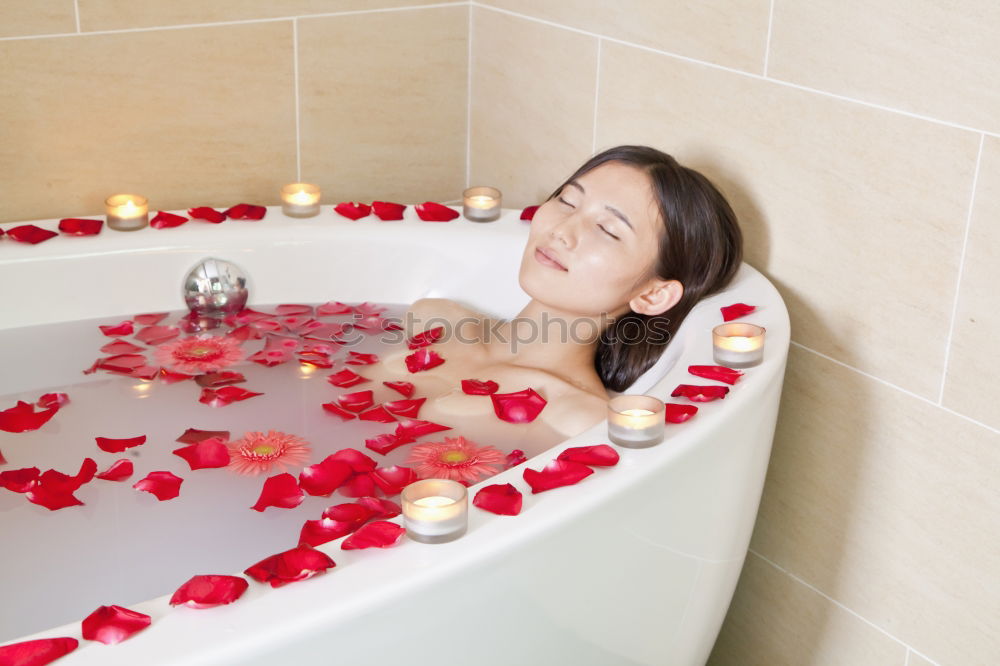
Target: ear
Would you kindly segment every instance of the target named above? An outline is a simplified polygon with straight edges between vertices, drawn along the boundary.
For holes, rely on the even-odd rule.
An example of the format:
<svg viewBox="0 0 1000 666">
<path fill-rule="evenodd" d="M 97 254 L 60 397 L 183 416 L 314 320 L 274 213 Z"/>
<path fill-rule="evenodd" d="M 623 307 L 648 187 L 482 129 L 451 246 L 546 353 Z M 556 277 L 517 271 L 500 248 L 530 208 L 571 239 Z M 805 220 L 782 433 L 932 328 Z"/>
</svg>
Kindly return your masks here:
<svg viewBox="0 0 1000 666">
<path fill-rule="evenodd" d="M 678 280 L 654 280 L 628 303 L 630 307 L 636 313 L 647 315 L 659 315 L 673 307 L 683 297 L 683 286 Z"/>
</svg>

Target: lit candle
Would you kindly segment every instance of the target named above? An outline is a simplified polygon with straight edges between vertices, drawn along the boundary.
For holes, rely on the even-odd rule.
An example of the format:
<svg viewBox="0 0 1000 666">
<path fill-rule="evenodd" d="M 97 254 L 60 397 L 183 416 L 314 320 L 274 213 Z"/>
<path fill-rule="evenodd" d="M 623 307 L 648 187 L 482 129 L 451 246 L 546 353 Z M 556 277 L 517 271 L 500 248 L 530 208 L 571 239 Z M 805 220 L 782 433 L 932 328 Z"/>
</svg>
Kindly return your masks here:
<svg viewBox="0 0 1000 666">
<path fill-rule="evenodd" d="M 286 215 L 293 217 L 309 217 L 317 215 L 320 211 L 320 203 L 321 191 L 318 186 L 306 183 L 293 183 L 284 186 L 281 190 L 282 210 Z"/>
<path fill-rule="evenodd" d="M 621 395 L 608 402 L 608 436 L 614 444 L 629 448 L 644 448 L 658 444 L 663 438 L 665 427 L 664 403 L 655 397 L 643 395 Z"/>
<path fill-rule="evenodd" d="M 756 325 L 740 322 L 734 322 L 716 326 L 713 330 L 713 357 L 717 364 L 733 368 L 743 368 L 758 365 L 763 359 L 765 328 Z"/>
<path fill-rule="evenodd" d="M 451 541 L 463 535 L 467 528 L 468 501 L 466 487 L 455 481 L 443 479 L 425 479 L 406 486 L 401 493 L 401 506 L 407 534 L 411 539 L 425 543 L 441 543 Z"/>
<path fill-rule="evenodd" d="M 139 195 L 129 194 L 118 194 L 107 198 L 105 202 L 106 208 L 106 219 L 108 227 L 120 231 L 132 231 L 146 227 L 148 223 L 148 202 L 146 198 Z"/>
<path fill-rule="evenodd" d="M 463 192 L 463 214 L 468 220 L 479 222 L 486 222 L 498 219 L 501 213 L 501 192 L 496 188 L 484 186 L 478 186 L 467 189 Z"/>
</svg>

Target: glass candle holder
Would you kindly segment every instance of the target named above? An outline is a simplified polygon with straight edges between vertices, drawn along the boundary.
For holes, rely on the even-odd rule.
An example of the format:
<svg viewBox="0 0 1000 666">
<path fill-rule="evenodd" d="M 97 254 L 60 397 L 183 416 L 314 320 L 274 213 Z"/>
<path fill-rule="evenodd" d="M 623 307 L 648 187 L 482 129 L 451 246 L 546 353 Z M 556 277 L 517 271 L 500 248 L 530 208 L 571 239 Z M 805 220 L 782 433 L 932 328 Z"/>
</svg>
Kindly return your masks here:
<svg viewBox="0 0 1000 666">
<path fill-rule="evenodd" d="M 614 443 L 625 448 L 645 448 L 656 445 L 663 440 L 665 428 L 665 407 L 663 402 L 654 397 L 646 395 L 621 395 L 610 400 L 608 404 L 608 437 Z"/>
<path fill-rule="evenodd" d="M 143 196 L 131 194 L 116 194 L 106 199 L 105 203 L 106 209 L 106 221 L 108 227 L 120 231 L 131 231 L 143 228 L 148 225 L 148 200 Z"/>
<path fill-rule="evenodd" d="M 758 365 L 763 360 L 765 328 L 756 325 L 740 322 L 733 322 L 716 326 L 713 330 L 713 354 L 714 360 L 717 364 L 732 368 L 744 368 Z"/>
<path fill-rule="evenodd" d="M 468 500 L 466 487 L 456 481 L 444 479 L 427 479 L 408 484 L 401 493 L 401 506 L 408 537 L 421 543 L 442 543 L 451 541 L 460 537 L 466 532 L 468 520 Z"/>
<path fill-rule="evenodd" d="M 320 211 L 321 190 L 317 185 L 305 183 L 290 183 L 281 188 L 282 211 L 285 215 L 293 217 L 311 217 L 317 215 Z"/>
<path fill-rule="evenodd" d="M 466 189 L 463 193 L 463 214 L 466 219 L 477 222 L 486 222 L 493 221 L 499 218 L 501 214 L 501 191 L 495 188 L 486 186 L 479 186 Z"/>
</svg>

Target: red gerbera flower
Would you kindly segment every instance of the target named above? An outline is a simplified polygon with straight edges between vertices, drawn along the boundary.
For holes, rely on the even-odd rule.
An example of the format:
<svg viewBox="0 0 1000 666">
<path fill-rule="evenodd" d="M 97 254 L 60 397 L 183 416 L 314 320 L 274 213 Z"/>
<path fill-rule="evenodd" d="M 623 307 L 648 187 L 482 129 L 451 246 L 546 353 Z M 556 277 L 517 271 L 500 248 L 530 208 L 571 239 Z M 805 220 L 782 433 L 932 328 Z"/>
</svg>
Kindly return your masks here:
<svg viewBox="0 0 1000 666">
<path fill-rule="evenodd" d="M 418 444 L 413 447 L 407 462 L 416 462 L 415 471 L 420 478 L 441 478 L 472 483 L 501 471 L 505 460 L 505 454 L 491 446 L 479 446 L 459 436 L 454 438 L 446 437 L 444 442 L 430 442 Z"/>
<path fill-rule="evenodd" d="M 197 375 L 218 371 L 243 359 L 244 355 L 238 341 L 228 337 L 202 336 L 192 336 L 159 346 L 154 353 L 157 363 L 182 373 Z"/>
<path fill-rule="evenodd" d="M 229 446 L 230 462 L 228 466 L 233 472 L 249 475 L 257 475 L 270 471 L 273 466 L 282 471 L 287 467 L 301 465 L 309 459 L 310 449 L 308 442 L 296 436 L 273 430 L 267 433 L 259 432 L 247 432 L 241 439 L 231 442 Z"/>
</svg>

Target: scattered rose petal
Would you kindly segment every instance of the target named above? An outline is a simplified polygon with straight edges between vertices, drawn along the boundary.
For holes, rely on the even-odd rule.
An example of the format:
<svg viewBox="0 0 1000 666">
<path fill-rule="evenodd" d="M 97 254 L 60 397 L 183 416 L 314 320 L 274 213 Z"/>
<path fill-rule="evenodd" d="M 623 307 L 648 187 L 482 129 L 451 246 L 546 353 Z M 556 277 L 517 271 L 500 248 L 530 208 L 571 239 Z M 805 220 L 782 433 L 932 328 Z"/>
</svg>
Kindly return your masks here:
<svg viewBox="0 0 1000 666">
<path fill-rule="evenodd" d="M 180 489 L 183 479 L 175 475 L 168 471 L 152 471 L 145 478 L 133 484 L 132 488 L 142 491 L 148 492 L 156 496 L 159 501 L 163 501 L 175 498 L 179 495 Z"/>
<path fill-rule="evenodd" d="M 591 466 L 615 466 L 619 461 L 620 457 L 617 451 L 607 444 L 600 444 L 591 446 L 571 447 L 564 450 L 557 456 L 557 460 L 564 461 L 570 461 L 585 464 Z"/>
<path fill-rule="evenodd" d="M 130 335 L 134 332 L 133 323 L 131 320 L 126 320 L 116 325 L 102 325 L 98 327 L 104 335 L 111 337 Z"/>
<path fill-rule="evenodd" d="M 266 215 L 266 208 L 263 206 L 241 203 L 228 208 L 223 214 L 230 219 L 245 220 L 260 220 Z"/>
<path fill-rule="evenodd" d="M 539 207 L 538 205 L 533 205 L 527 207 L 523 209 L 520 215 L 521 220 L 529 221 L 533 220 L 533 218 Z"/>
<path fill-rule="evenodd" d="M 49 393 L 41 395 L 37 402 L 37 406 L 43 409 L 60 408 L 70 402 L 68 395 L 65 393 Z"/>
<path fill-rule="evenodd" d="M 334 520 L 350 524 L 350 531 L 354 531 L 367 521 L 377 514 L 378 510 L 369 504 L 366 500 L 376 499 L 371 497 L 366 497 L 358 500 L 358 502 L 344 503 L 329 507 L 323 512 L 322 518 Z"/>
<path fill-rule="evenodd" d="M 398 424 L 395 431 L 396 437 L 406 437 L 414 439 L 424 435 L 442 431 L 450 430 L 451 427 L 424 420 L 411 419 L 403 421 Z"/>
<path fill-rule="evenodd" d="M 401 513 L 401 507 L 391 500 L 373 497 L 361 497 L 357 499 L 356 504 L 363 506 L 372 512 L 372 517 L 378 519 L 395 517 Z"/>
<path fill-rule="evenodd" d="M 188 214 L 191 218 L 204 220 L 213 223 L 222 223 L 226 218 L 225 214 L 210 207 L 197 207 L 188 210 Z"/>
<path fill-rule="evenodd" d="M 159 377 L 165 384 L 170 384 L 194 378 L 194 375 L 190 375 L 176 372 L 164 368 L 160 368 Z"/>
<path fill-rule="evenodd" d="M 301 529 L 299 537 L 299 545 L 318 546 L 347 535 L 359 526 L 352 523 L 324 517 L 318 520 L 306 520 Z"/>
<path fill-rule="evenodd" d="M 192 470 L 225 467 L 230 463 L 230 456 L 227 445 L 221 438 L 212 437 L 174 450 L 172 453 L 186 460 Z"/>
<path fill-rule="evenodd" d="M 512 423 L 526 423 L 534 421 L 547 403 L 534 389 L 529 388 L 518 392 L 503 394 L 495 393 L 490 396 L 493 402 L 494 410 L 498 418 L 504 421 Z"/>
<path fill-rule="evenodd" d="M 150 226 L 156 229 L 170 228 L 179 226 L 187 222 L 189 218 L 180 215 L 162 211 L 159 211 L 150 222 Z"/>
<path fill-rule="evenodd" d="M 31 640 L 0 646 L 0 663 L 4 666 L 43 666 L 56 660 L 75 650 L 78 646 L 78 640 L 70 637 L 57 637 Z"/>
<path fill-rule="evenodd" d="M 352 314 L 354 311 L 352 307 L 339 301 L 333 301 L 317 306 L 316 313 L 319 316 Z"/>
<path fill-rule="evenodd" d="M 385 433 L 365 440 L 365 446 L 379 454 L 385 455 L 391 451 L 405 444 L 415 441 L 414 439 L 407 437 L 402 437 L 389 433 Z"/>
<path fill-rule="evenodd" d="M 523 496 L 511 483 L 505 484 L 495 484 L 483 487 L 476 494 L 473 500 L 473 505 L 499 515 L 517 515 L 521 512 Z"/>
<path fill-rule="evenodd" d="M 321 405 L 324 410 L 339 417 L 345 421 L 357 418 L 357 415 L 345 409 L 335 402 L 329 402 Z"/>
<path fill-rule="evenodd" d="M 756 306 L 740 303 L 736 303 L 731 305 L 720 308 L 724 321 L 730 321 L 744 316 L 755 311 L 756 310 Z"/>
<path fill-rule="evenodd" d="M 215 388 L 240 383 L 246 381 L 245 376 L 241 373 L 233 371 L 220 371 L 197 376 L 194 381 L 200 386 L 207 388 Z"/>
<path fill-rule="evenodd" d="M 26 498 L 31 502 L 53 511 L 73 506 L 82 505 L 84 503 L 74 496 L 72 490 L 68 490 L 63 487 L 53 487 L 45 485 L 39 482 L 26 491 Z"/>
<path fill-rule="evenodd" d="M 217 407 L 226 406 L 236 401 L 240 401 L 255 397 L 264 393 L 249 391 L 240 387 L 232 386 L 225 386 L 218 389 L 207 388 L 203 389 L 198 401 L 213 407 Z"/>
<path fill-rule="evenodd" d="M 133 474 L 134 470 L 132 461 L 127 459 L 119 459 L 112 464 L 108 469 L 95 475 L 95 478 L 110 481 L 117 482 L 125 480 Z"/>
<path fill-rule="evenodd" d="M 352 307 L 352 311 L 357 314 L 363 316 L 370 316 L 382 314 L 387 311 L 387 307 L 380 306 L 366 301 L 358 304 Z"/>
<path fill-rule="evenodd" d="M 371 206 L 376 216 L 384 221 L 401 220 L 403 217 L 403 212 L 406 206 L 398 203 L 378 201 L 374 201 Z"/>
<path fill-rule="evenodd" d="M 158 313 L 150 313 L 140 314 L 133 317 L 134 323 L 141 326 L 152 326 L 158 324 L 170 314 L 166 312 L 162 312 Z"/>
<path fill-rule="evenodd" d="M 383 407 L 389 412 L 394 415 L 410 418 L 416 418 L 422 405 L 426 400 L 426 398 L 420 398 L 416 399 L 409 399 L 399 400 L 383 403 Z"/>
<path fill-rule="evenodd" d="M 496 382 L 491 380 L 483 381 L 472 379 L 467 379 L 461 381 L 461 386 L 464 393 L 470 395 L 490 395 L 497 392 L 500 386 Z"/>
<path fill-rule="evenodd" d="M 724 398 L 730 390 L 728 386 L 715 386 L 717 385 L 705 386 L 681 384 L 677 386 L 671 394 L 671 397 L 684 397 L 695 402 L 707 402 Z"/>
<path fill-rule="evenodd" d="M 120 643 L 151 624 L 150 616 L 116 605 L 101 606 L 85 618 L 82 622 L 82 635 L 84 639 L 96 641 L 109 645 Z"/>
<path fill-rule="evenodd" d="M 300 546 L 275 555 L 270 556 L 246 569 L 244 573 L 260 583 L 269 583 L 274 589 L 289 583 L 307 579 L 335 566 L 334 561 L 322 552 L 307 546 Z"/>
<path fill-rule="evenodd" d="M 426 349 L 419 349 L 405 358 L 406 366 L 409 372 L 414 373 L 428 370 L 444 363 L 444 358 L 432 350 Z"/>
<path fill-rule="evenodd" d="M 181 332 L 179 328 L 175 326 L 163 326 L 153 325 L 144 328 L 135 334 L 135 338 L 149 345 L 153 346 L 161 344 L 177 337 Z"/>
<path fill-rule="evenodd" d="M 341 543 L 341 550 L 363 549 L 373 547 L 386 548 L 396 545 L 406 531 L 403 527 L 395 523 L 387 521 L 374 521 L 361 527 Z"/>
<path fill-rule="evenodd" d="M 100 348 L 100 352 L 115 355 L 133 354 L 145 351 L 144 348 L 124 340 L 118 339 L 106 344 Z"/>
<path fill-rule="evenodd" d="M 408 398 L 414 394 L 415 386 L 411 382 L 399 381 L 384 381 L 383 384 L 404 396 Z"/>
<path fill-rule="evenodd" d="M 334 386 L 344 388 L 352 386 L 369 381 L 369 380 L 346 368 L 338 372 L 332 374 L 328 376 L 327 381 Z"/>
<path fill-rule="evenodd" d="M 352 412 L 361 412 L 370 407 L 374 404 L 373 393 L 370 389 L 342 395 L 336 400 L 342 407 Z"/>
<path fill-rule="evenodd" d="M 50 239 L 58 235 L 56 232 L 44 229 L 31 224 L 27 224 L 11 228 L 6 231 L 8 237 L 16 241 L 24 243 L 37 244 Z"/>
<path fill-rule="evenodd" d="M 0 487 L 3 487 L 13 492 L 24 493 L 31 489 L 40 476 L 40 470 L 36 467 L 30 467 L 4 471 L 0 473 Z"/>
<path fill-rule="evenodd" d="M 693 405 L 670 403 L 665 403 L 665 422 L 675 424 L 682 423 L 688 420 L 697 413 L 698 407 Z"/>
<path fill-rule="evenodd" d="M 379 358 L 376 354 L 366 353 L 360 353 L 352 351 L 348 351 L 348 358 L 344 363 L 351 365 L 371 365 L 379 362 Z"/>
<path fill-rule="evenodd" d="M 271 506 L 288 509 L 297 507 L 303 500 L 304 494 L 293 475 L 289 473 L 282 473 L 265 479 L 260 496 L 251 509 L 260 512 Z"/>
<path fill-rule="evenodd" d="M 202 441 L 209 438 L 216 437 L 220 438 L 224 440 L 229 440 L 230 435 L 230 431 L 218 431 L 204 430 L 193 428 L 188 428 L 182 435 L 174 441 L 182 443 L 194 443 Z"/>
<path fill-rule="evenodd" d="M 691 365 L 688 369 L 689 373 L 696 376 L 708 379 L 720 381 L 730 385 L 735 384 L 743 374 L 741 371 L 723 366 L 711 365 Z"/>
<path fill-rule="evenodd" d="M 129 448 L 139 446 L 145 443 L 147 438 L 144 434 L 136 437 L 126 438 L 117 438 L 95 437 L 97 445 L 101 450 L 111 453 L 119 453 L 124 451 Z"/>
<path fill-rule="evenodd" d="M 368 216 L 371 212 L 371 206 L 358 202 L 344 202 L 337 204 L 333 209 L 342 216 L 352 220 L 356 220 Z"/>
<path fill-rule="evenodd" d="M 96 235 L 100 233 L 103 225 L 103 220 L 96 219 L 70 218 L 66 218 L 59 221 L 58 230 L 65 234 L 80 236 Z"/>
<path fill-rule="evenodd" d="M 452 208 L 435 202 L 428 201 L 415 206 L 418 217 L 423 221 L 440 222 L 449 221 L 458 217 L 460 213 Z"/>
<path fill-rule="evenodd" d="M 248 581 L 242 577 L 227 575 L 195 575 L 177 589 L 173 594 L 169 602 L 171 606 L 184 605 L 192 608 L 201 609 L 214 607 L 231 603 L 241 597 L 248 588 Z"/>
<path fill-rule="evenodd" d="M 517 466 L 526 461 L 527 459 L 523 451 L 519 449 L 515 449 L 507 455 L 504 469 L 509 469 Z"/>
<path fill-rule="evenodd" d="M 343 461 L 329 456 L 319 463 L 304 468 L 299 474 L 299 487 L 309 495 L 318 496 L 328 496 L 349 479 L 354 473 L 350 465 Z"/>
<path fill-rule="evenodd" d="M 385 495 L 390 496 L 398 494 L 408 485 L 420 479 L 415 472 L 410 468 L 393 465 L 389 467 L 379 468 L 372 473 L 373 480 L 378 487 Z"/>
<path fill-rule="evenodd" d="M 532 493 L 538 493 L 560 487 L 575 484 L 594 472 L 591 468 L 581 463 L 563 460 L 553 460 L 540 471 L 527 468 L 523 471 L 523 477 L 532 489 Z"/>
<path fill-rule="evenodd" d="M 275 307 L 275 313 L 280 316 L 290 316 L 307 315 L 312 316 L 314 311 L 313 306 L 307 304 L 289 303 L 284 304 L 280 304 Z"/>
<path fill-rule="evenodd" d="M 361 420 L 382 423 L 389 423 L 397 421 L 383 406 L 377 406 L 376 408 L 370 409 L 359 414 L 358 418 Z"/>
<path fill-rule="evenodd" d="M 355 475 L 344 484 L 339 492 L 348 497 L 358 497 L 374 495 L 376 491 L 376 486 L 371 473 L 361 473 Z"/>
<path fill-rule="evenodd" d="M 419 349 L 438 342 L 444 336 L 444 326 L 439 326 L 424 331 L 414 336 L 408 340 L 408 348 L 412 350 Z"/>
<path fill-rule="evenodd" d="M 351 448 L 344 448 L 327 457 L 330 459 L 339 460 L 348 464 L 355 473 L 372 472 L 377 467 L 377 463 L 371 458 L 358 450 Z"/>
</svg>

